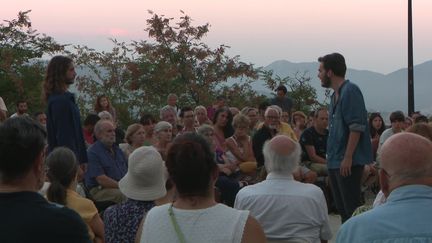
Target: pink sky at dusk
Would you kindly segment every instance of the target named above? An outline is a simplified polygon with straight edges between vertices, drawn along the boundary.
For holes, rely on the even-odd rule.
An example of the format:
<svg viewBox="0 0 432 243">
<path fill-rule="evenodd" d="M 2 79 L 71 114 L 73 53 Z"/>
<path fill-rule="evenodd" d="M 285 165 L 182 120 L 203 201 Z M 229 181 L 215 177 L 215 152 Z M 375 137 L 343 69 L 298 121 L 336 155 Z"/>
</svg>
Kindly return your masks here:
<svg viewBox="0 0 432 243">
<path fill-rule="evenodd" d="M 171 17 L 180 17 L 180 9 L 186 12 L 194 20 L 193 25 L 199 25 L 209 22 L 211 25 L 209 35 L 203 40 L 213 47 L 222 44 L 231 46 L 229 55 L 240 55 L 243 61 L 254 63 L 259 66 L 265 66 L 276 60 L 283 59 L 294 62 L 306 62 L 315 61 L 318 56 L 336 51 L 344 54 L 350 67 L 387 73 L 407 66 L 407 0 L 304 0 L 300 1 L 284 0 L 237 0 L 233 1 L 225 0 L 212 1 L 208 0 L 180 0 L 176 1 L 158 0 L 141 1 L 137 0 L 76 1 L 32 0 L 4 1 L 0 10 L 1 20 L 9 20 L 16 17 L 19 11 L 31 9 L 30 18 L 35 29 L 55 38 L 58 42 L 84 45 L 101 50 L 109 50 L 111 46 L 107 38 L 117 38 L 124 41 L 144 39 L 148 37 L 144 31 L 146 19 L 150 17 L 147 10 L 152 10 L 156 13 Z M 432 0 L 413 0 L 414 41 L 414 63 L 418 64 L 432 59 L 432 33 L 429 28 L 432 21 Z"/>
</svg>

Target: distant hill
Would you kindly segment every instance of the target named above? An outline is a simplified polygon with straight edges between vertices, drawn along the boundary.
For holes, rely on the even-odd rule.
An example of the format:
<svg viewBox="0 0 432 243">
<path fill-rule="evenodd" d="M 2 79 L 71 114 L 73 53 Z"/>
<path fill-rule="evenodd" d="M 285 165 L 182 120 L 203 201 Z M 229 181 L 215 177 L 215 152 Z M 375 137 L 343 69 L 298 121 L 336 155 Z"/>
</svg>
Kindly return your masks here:
<svg viewBox="0 0 432 243">
<path fill-rule="evenodd" d="M 366 106 L 369 111 L 376 111 L 389 112 L 397 110 L 407 111 L 407 77 L 408 73 L 406 68 L 395 71 L 388 74 L 383 74 L 365 70 L 358 70 L 348 68 L 346 77 L 358 85 L 361 89 L 365 98 Z M 432 60 L 418 65 L 414 66 L 414 82 L 415 104 L 415 110 L 420 110 L 427 114 L 432 114 Z M 317 76 L 319 63 L 315 62 L 295 63 L 284 60 L 278 60 L 265 67 L 266 70 L 273 70 L 274 74 L 281 77 L 292 76 L 297 72 L 302 73 L 306 71 L 311 78 L 312 85 L 316 88 L 319 100 L 324 100 L 324 88 L 320 87 L 320 82 Z M 268 93 L 270 91 L 264 87 L 263 82 L 254 82 L 253 88 L 264 93 Z"/>
<path fill-rule="evenodd" d="M 397 110 L 407 111 L 407 70 L 406 68 L 395 71 L 388 74 L 383 74 L 366 70 L 358 70 L 348 68 L 346 77 L 359 86 L 363 93 L 368 111 L 379 111 L 385 113 Z M 415 102 L 415 110 L 419 110 L 428 115 L 432 115 L 432 60 L 415 66 L 414 68 Z M 319 63 L 315 62 L 311 62 L 295 63 L 284 60 L 278 60 L 263 68 L 267 70 L 273 70 L 274 74 L 281 77 L 292 76 L 297 72 L 301 73 L 306 72 L 312 79 L 312 86 L 317 89 L 318 100 L 323 101 L 325 89 L 321 87 L 320 82 L 317 77 Z M 263 81 L 257 81 L 252 84 L 253 88 L 263 94 L 270 96 L 273 93 L 265 87 Z M 77 70 L 78 75 L 88 75 L 96 77 L 86 68 L 78 67 Z M 237 81 L 233 79 L 228 82 L 233 83 Z M 75 91 L 75 86 L 71 88 Z"/>
</svg>

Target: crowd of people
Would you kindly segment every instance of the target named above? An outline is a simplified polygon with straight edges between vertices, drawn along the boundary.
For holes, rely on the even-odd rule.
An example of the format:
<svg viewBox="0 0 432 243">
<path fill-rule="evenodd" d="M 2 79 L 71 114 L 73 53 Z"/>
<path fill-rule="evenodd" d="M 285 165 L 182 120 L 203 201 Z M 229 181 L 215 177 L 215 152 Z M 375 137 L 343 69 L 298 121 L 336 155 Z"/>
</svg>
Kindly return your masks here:
<svg viewBox="0 0 432 243">
<path fill-rule="evenodd" d="M 336 242 L 374 242 L 416 239 L 432 241 L 432 231 L 426 222 L 432 214 L 427 203 L 432 203 L 432 127 L 427 117 L 417 112 L 408 117 L 401 111 L 393 111 L 389 117 L 391 124 L 387 127 L 380 113 L 367 113 L 359 87 L 345 78 L 346 66 L 344 57 L 336 52 L 319 58 L 319 76 L 322 87 L 334 89 L 329 107 L 321 107 L 307 114 L 293 110 L 294 99 L 289 98 L 287 88 L 282 85 L 275 90 L 276 97 L 261 104 L 251 104 L 247 107 L 229 107 L 229 100 L 219 95 L 211 106 L 179 107 L 176 94 L 168 94 L 166 106 L 161 107 L 159 117 L 143 113 L 140 119 L 123 130 L 118 124 L 118 115 L 108 96 L 102 95 L 95 99 L 94 111 L 82 119 L 73 94 L 67 90 L 77 76 L 72 59 L 58 55 L 49 62 L 43 87 L 46 106 L 46 111 L 28 115 L 28 103 L 21 99 L 16 105 L 16 113 L 8 116 L 6 107 L 0 96 L 0 212 L 6 220 L 2 220 L 0 238 L 2 242 L 254 242 L 326 242 L 333 237 L 328 214 L 332 212 L 340 214 L 342 226 L 336 238 Z M 370 190 L 378 195 L 373 205 L 364 207 L 364 190 Z"/>
</svg>

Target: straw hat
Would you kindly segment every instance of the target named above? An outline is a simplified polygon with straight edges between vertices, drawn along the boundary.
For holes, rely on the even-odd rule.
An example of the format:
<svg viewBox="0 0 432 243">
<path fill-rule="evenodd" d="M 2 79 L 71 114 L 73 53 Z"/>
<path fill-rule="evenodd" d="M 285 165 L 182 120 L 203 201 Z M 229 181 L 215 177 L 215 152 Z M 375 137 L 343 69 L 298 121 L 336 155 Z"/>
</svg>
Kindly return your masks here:
<svg viewBox="0 0 432 243">
<path fill-rule="evenodd" d="M 161 156 L 157 150 L 151 146 L 144 146 L 137 149 L 130 155 L 128 165 L 128 171 L 124 177 L 119 182 L 119 188 L 122 193 L 129 198 L 142 201 L 152 201 L 163 197 L 166 193 L 165 185 L 166 179 L 165 172 L 166 170 L 164 162 Z"/>
</svg>

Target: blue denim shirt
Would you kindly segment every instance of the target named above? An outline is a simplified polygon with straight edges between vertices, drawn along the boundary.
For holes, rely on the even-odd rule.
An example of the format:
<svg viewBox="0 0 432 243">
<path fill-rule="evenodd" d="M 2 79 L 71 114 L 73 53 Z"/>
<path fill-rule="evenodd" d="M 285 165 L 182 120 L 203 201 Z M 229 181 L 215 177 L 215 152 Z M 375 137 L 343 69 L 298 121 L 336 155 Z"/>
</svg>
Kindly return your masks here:
<svg viewBox="0 0 432 243">
<path fill-rule="evenodd" d="M 364 101 L 363 96 L 358 86 L 346 80 L 339 89 L 339 98 L 335 103 L 335 93 L 332 94 L 331 101 L 329 108 L 329 134 L 327 144 L 327 165 L 329 169 L 335 169 L 340 168 L 340 165 L 344 157 L 348 141 L 350 131 L 361 132 L 360 138 L 353 154 L 352 165 L 363 165 L 371 163 L 373 161 L 371 144 L 367 118 L 367 113 Z"/>
<path fill-rule="evenodd" d="M 115 153 L 111 153 L 110 149 L 108 148 L 99 141 L 96 141 L 88 150 L 88 170 L 85 176 L 85 180 L 86 186 L 90 189 L 94 187 L 99 185 L 95 178 L 101 175 L 105 175 L 114 180 L 118 181 L 126 174 L 127 170 L 127 161 L 123 153 L 117 145 L 113 145 L 112 149 Z"/>
<path fill-rule="evenodd" d="M 396 188 L 392 191 L 385 203 L 359 215 L 351 218 L 342 225 L 337 235 L 336 242 L 363 243 L 363 242 L 382 243 L 428 242 L 432 242 L 432 227 L 431 223 L 432 213 L 432 187 L 424 185 L 407 185 Z"/>
</svg>

